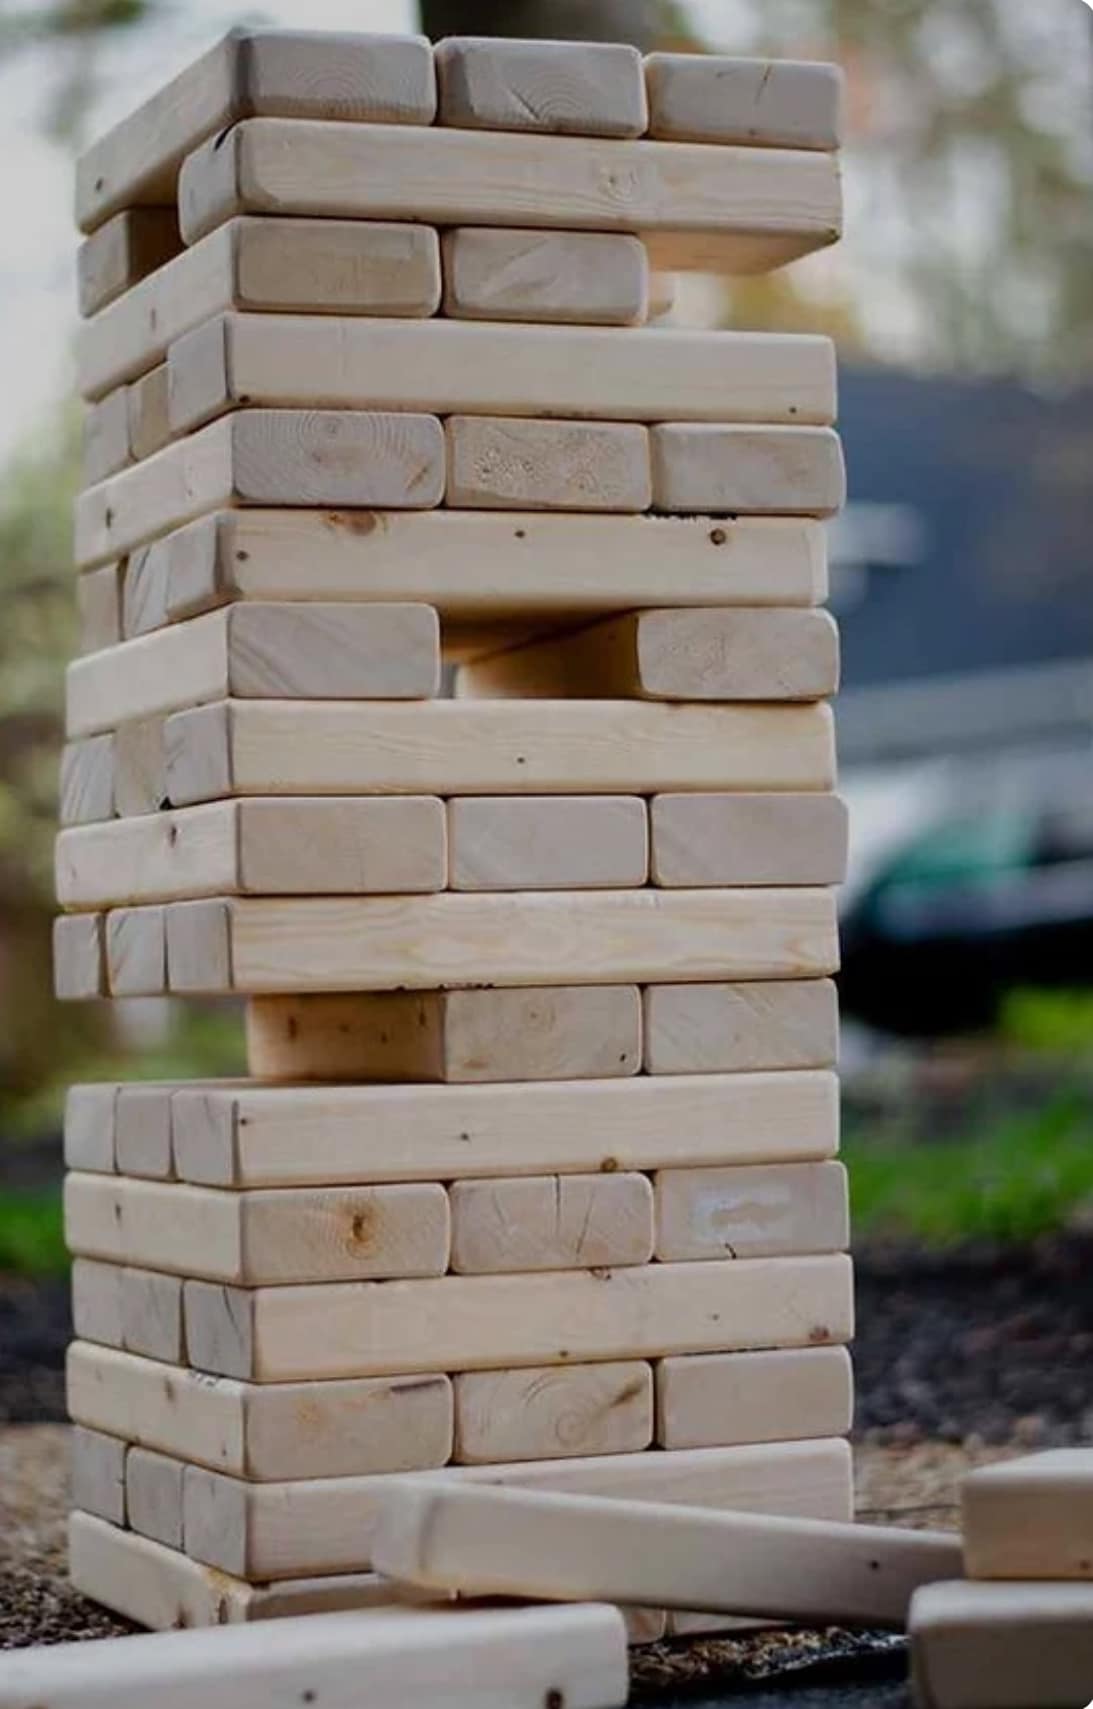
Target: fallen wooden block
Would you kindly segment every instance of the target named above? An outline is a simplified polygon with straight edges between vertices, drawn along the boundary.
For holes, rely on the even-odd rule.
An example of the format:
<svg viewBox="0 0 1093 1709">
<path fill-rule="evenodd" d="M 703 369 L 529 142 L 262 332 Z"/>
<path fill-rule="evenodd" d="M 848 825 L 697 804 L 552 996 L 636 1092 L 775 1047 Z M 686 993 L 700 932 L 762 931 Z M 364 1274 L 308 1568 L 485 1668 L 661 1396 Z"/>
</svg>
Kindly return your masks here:
<svg viewBox="0 0 1093 1709">
<path fill-rule="evenodd" d="M 105 734 L 82 741 L 66 745 L 62 751 L 59 787 L 59 822 L 63 825 L 92 823 L 110 817 L 114 810 L 115 748 L 113 734 Z"/>
<path fill-rule="evenodd" d="M 454 1458 L 457 1463 L 478 1464 L 642 1451 L 651 1444 L 653 1428 L 653 1380 L 651 1366 L 639 1360 L 568 1367 L 550 1366 L 519 1370 L 466 1373 L 454 1377 L 455 1425 Z"/>
<path fill-rule="evenodd" d="M 166 778 L 160 802 L 180 806 L 232 795 L 359 794 L 527 795 L 682 790 L 826 790 L 835 783 L 832 715 L 826 706 L 661 706 L 614 702 L 428 701 L 416 705 L 233 701 L 172 715 L 166 723 Z"/>
<path fill-rule="evenodd" d="M 1073 1583 L 982 1583 L 958 1581 L 929 1584 L 915 1592 L 910 1611 L 911 1661 L 915 1701 L 920 1709 L 1051 1709 L 1084 1709 L 1093 1683 L 1093 1585 Z"/>
<path fill-rule="evenodd" d="M 247 1008 L 248 1071 L 258 1079 L 288 1080 L 459 1082 L 570 1080 L 636 1075 L 641 1065 L 641 995 L 636 985 L 522 989 L 363 993 L 253 998 Z"/>
<path fill-rule="evenodd" d="M 1093 1580 L 1093 1447 L 1054 1450 L 974 1470 L 963 1481 L 961 1491 L 966 1573 L 972 1579 L 1039 1580 Z"/>
<path fill-rule="evenodd" d="M 662 886 L 717 884 L 840 884 L 846 876 L 848 819 L 845 803 L 833 794 L 710 794 L 656 795 L 650 803 L 650 846 L 653 881 Z"/>
<path fill-rule="evenodd" d="M 523 1273 L 649 1264 L 654 1254 L 654 1195 L 647 1177 L 635 1172 L 454 1181 L 449 1190 L 452 1222 L 451 1269 L 458 1274 Z"/>
<path fill-rule="evenodd" d="M 605 1271 L 568 1271 L 241 1289 L 192 1280 L 183 1287 L 187 1346 L 192 1366 L 215 1374 L 265 1382 L 518 1366 L 845 1342 L 851 1335 L 851 1265 L 844 1256 L 731 1260 L 629 1267 Z"/>
<path fill-rule="evenodd" d="M 109 563 L 76 578 L 76 597 L 79 627 L 78 652 L 83 655 L 116 645 L 121 640 L 121 618 L 124 565 Z"/>
<path fill-rule="evenodd" d="M 627 326 L 644 323 L 648 313 L 649 273 L 645 248 L 639 239 L 622 233 L 544 231 L 480 227 L 463 227 L 445 232 L 442 239 L 443 306 L 446 316 L 461 319 Z"/>
<path fill-rule="evenodd" d="M 124 468 L 131 461 L 129 431 L 129 412 L 126 388 L 119 386 L 85 408 L 82 424 L 82 450 L 81 475 L 84 486 L 97 483 Z"/>
<path fill-rule="evenodd" d="M 747 514 L 764 512 L 821 517 L 832 516 L 846 503 L 846 478 L 840 439 L 831 428 L 806 426 L 742 426 L 697 422 L 669 422 L 650 427 L 649 442 L 652 477 L 652 508 L 662 512 Z"/>
<path fill-rule="evenodd" d="M 456 890 L 508 890 L 582 888 L 620 888 L 644 885 L 648 871 L 648 833 L 645 801 L 634 796 L 547 796 L 532 798 L 475 796 L 450 801 L 447 806 L 450 859 L 449 884 Z"/>
<path fill-rule="evenodd" d="M 823 1068 L 836 1061 L 838 1046 L 838 1006 L 835 986 L 828 980 L 782 981 L 735 984 L 666 984 L 648 988 L 644 994 L 644 1051 L 646 1072 L 653 1075 L 718 1073 L 762 1070 Z"/>
<path fill-rule="evenodd" d="M 851 1429 L 853 1400 L 851 1360 L 843 1347 L 806 1348 L 666 1357 L 655 1365 L 656 1441 L 663 1448 L 697 1448 L 785 1440 L 803 1436 L 845 1435 Z"/>
<path fill-rule="evenodd" d="M 435 49 L 439 123 L 464 128 L 635 138 L 644 132 L 648 118 L 641 56 L 636 49 L 626 44 L 503 39 L 455 35 L 442 40 Z"/>
<path fill-rule="evenodd" d="M 172 435 L 168 415 L 168 371 L 166 363 L 160 363 L 129 385 L 125 391 L 128 420 L 128 439 L 130 458 L 139 461 L 161 449 L 169 442 Z"/>
<path fill-rule="evenodd" d="M 179 167 L 187 152 L 237 119 L 252 113 L 274 113 L 293 118 L 368 120 L 428 125 L 435 117 L 436 97 L 432 50 L 424 36 L 234 30 L 87 149 L 77 162 L 76 217 L 81 230 L 94 230 L 116 210 L 146 203 L 174 204 Z"/>
<path fill-rule="evenodd" d="M 53 922 L 52 951 L 55 996 L 62 1000 L 82 1000 L 104 996 L 109 988 L 105 952 L 105 916 L 96 912 L 74 916 L 62 916 Z"/>
<path fill-rule="evenodd" d="M 655 1256 L 663 1262 L 709 1258 L 770 1256 L 843 1251 L 849 1245 L 849 1216 L 846 1171 L 837 1160 L 818 1163 L 659 1171 L 655 1177 L 657 1235 Z"/>
<path fill-rule="evenodd" d="M 960 1569 L 960 1544 L 957 1535 L 775 1516 L 746 1515 L 536 1491 L 483 1489 L 435 1482 L 424 1487 L 393 1480 L 381 1501 L 381 1518 L 372 1550 L 377 1567 L 388 1575 L 439 1590 L 581 1599 L 599 1597 L 812 1622 L 903 1627 L 912 1593 L 921 1585 Z"/>
<path fill-rule="evenodd" d="M 673 140 L 834 151 L 841 143 L 843 78 L 839 65 L 787 60 L 653 52 L 644 61 L 651 136 Z"/>
<path fill-rule="evenodd" d="M 128 1526 L 138 1534 L 178 1550 L 182 1547 L 183 1517 L 183 1466 L 179 1460 L 134 1445 L 125 1454 L 125 1488 Z"/>
<path fill-rule="evenodd" d="M 451 416 L 445 424 L 448 457 L 447 496 L 452 505 L 467 508 L 640 512 L 649 508 L 651 497 L 648 439 L 646 428 L 631 422 L 603 423 L 476 416 Z"/>
<path fill-rule="evenodd" d="M 72 1502 L 85 1511 L 122 1526 L 126 1524 L 125 1440 L 78 1424 L 71 1432 L 69 1444 L 69 1480 Z"/>
<path fill-rule="evenodd" d="M 439 319 L 420 321 L 306 315 L 225 313 L 177 339 L 168 349 L 171 430 L 184 433 L 246 403 L 250 406 L 382 410 L 516 417 L 566 417 L 599 421 L 711 421 L 828 423 L 835 412 L 835 355 L 826 337 L 640 327 L 553 327 Z M 379 498 L 339 502 L 392 503 Z M 270 502 L 292 503 L 287 493 Z"/>
<path fill-rule="evenodd" d="M 459 669 L 454 693 L 466 698 L 653 698 L 693 700 L 816 700 L 834 692 L 838 678 L 838 637 L 834 623 L 827 612 L 815 610 L 755 610 L 713 609 L 633 612 L 566 634 L 477 659 Z"/>
<path fill-rule="evenodd" d="M 178 254 L 183 249 L 174 205 L 125 208 L 101 225 L 79 245 L 76 258 L 79 311 L 85 317 L 92 315 Z"/>
</svg>

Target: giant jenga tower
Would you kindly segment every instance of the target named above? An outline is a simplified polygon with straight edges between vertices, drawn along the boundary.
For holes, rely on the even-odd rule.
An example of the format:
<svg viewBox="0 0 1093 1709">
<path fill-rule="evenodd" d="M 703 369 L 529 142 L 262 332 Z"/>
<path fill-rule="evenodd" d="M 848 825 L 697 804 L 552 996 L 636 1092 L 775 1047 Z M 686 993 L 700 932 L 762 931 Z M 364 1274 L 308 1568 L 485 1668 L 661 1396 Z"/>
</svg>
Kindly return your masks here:
<svg viewBox="0 0 1093 1709">
<path fill-rule="evenodd" d="M 78 173 L 88 482 L 75 524 L 84 653 L 69 669 L 55 960 L 62 996 L 238 994 L 246 999 L 249 1080 L 73 1087 L 66 1120 L 68 1240 L 75 1259 L 69 1404 L 77 1429 L 71 1571 L 79 1589 L 149 1626 L 374 1603 L 397 1594 L 369 1571 L 377 1482 L 405 1471 L 839 1519 L 849 1514 L 851 1278 L 837 1129 L 834 893 L 846 852 L 827 698 L 837 685 L 837 636 L 826 613 L 823 523 L 843 498 L 832 348 L 825 338 L 647 326 L 651 271 L 765 271 L 838 235 L 838 77 L 830 66 L 677 57 L 603 45 L 244 32 L 229 37 L 88 151 Z"/>
</svg>

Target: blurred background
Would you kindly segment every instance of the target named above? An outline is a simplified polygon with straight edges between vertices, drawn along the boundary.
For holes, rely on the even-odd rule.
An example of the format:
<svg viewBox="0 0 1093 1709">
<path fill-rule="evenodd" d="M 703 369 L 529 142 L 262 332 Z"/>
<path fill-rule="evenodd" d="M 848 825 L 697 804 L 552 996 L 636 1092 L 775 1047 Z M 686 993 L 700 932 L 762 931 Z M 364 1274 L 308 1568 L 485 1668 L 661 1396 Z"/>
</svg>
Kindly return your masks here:
<svg viewBox="0 0 1093 1709">
<path fill-rule="evenodd" d="M 58 1120 L 67 1079 L 231 1073 L 242 1059 L 238 1018 L 225 1006 L 173 1014 L 165 1003 L 57 1007 L 50 994 L 51 850 L 64 662 L 74 638 L 68 514 L 77 474 L 78 414 L 69 397 L 75 301 L 71 174 L 73 153 L 236 23 L 633 40 L 638 46 L 838 59 L 848 77 L 847 240 L 767 281 L 681 280 L 677 317 L 731 327 L 828 330 L 838 342 L 851 505 L 832 531 L 832 603 L 844 635 L 845 684 L 839 717 L 844 792 L 852 808 L 852 871 L 843 896 L 846 1122 L 858 1237 L 864 1251 L 989 1252 L 995 1280 L 1017 1249 L 1066 1269 L 1093 1222 L 1093 21 L 1088 0 L 444 0 L 270 0 L 252 12 L 211 0 L 18 0 L 0 4 L 0 164 L 7 210 L 0 279 L 0 1270 L 10 1278 L 61 1272 Z M 915 1409 L 897 1396 L 872 1421 L 887 1429 Z M 1093 1307 L 1074 1356 L 1093 1351 Z"/>
</svg>

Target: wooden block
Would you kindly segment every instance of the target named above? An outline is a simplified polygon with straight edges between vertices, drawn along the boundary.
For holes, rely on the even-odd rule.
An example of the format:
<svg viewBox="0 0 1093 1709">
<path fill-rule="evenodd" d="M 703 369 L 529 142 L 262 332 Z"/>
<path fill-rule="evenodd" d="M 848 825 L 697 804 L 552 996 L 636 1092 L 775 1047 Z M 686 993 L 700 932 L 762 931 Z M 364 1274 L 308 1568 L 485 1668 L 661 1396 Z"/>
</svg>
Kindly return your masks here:
<svg viewBox="0 0 1093 1709">
<path fill-rule="evenodd" d="M 182 250 L 176 208 L 171 205 L 125 208 L 100 226 L 77 249 L 77 275 L 79 310 L 83 317 L 92 315 L 177 255 Z"/>
<path fill-rule="evenodd" d="M 108 989 L 111 995 L 138 996 L 159 995 L 167 992 L 166 910 L 162 907 L 116 908 L 105 916 L 105 946 Z M 86 915 L 67 917 L 85 919 Z"/>
<path fill-rule="evenodd" d="M 422 1179 L 432 1180 L 657 1168 L 831 1157 L 837 1149 L 838 1088 L 835 1076 L 826 1072 L 779 1072 L 461 1087 L 400 1086 L 275 1088 L 193 1085 L 175 1093 L 172 1102 L 175 1168 L 188 1181 L 228 1187 L 307 1185 Z"/>
<path fill-rule="evenodd" d="M 71 1296 L 74 1333 L 80 1338 L 120 1347 L 122 1340 L 122 1273 L 119 1267 L 76 1258 L 71 1267 Z"/>
<path fill-rule="evenodd" d="M 121 1338 L 109 1345 L 122 1347 L 130 1353 L 173 1363 L 184 1362 L 185 1352 L 181 1280 L 177 1276 L 127 1267 L 120 1271 Z"/>
<path fill-rule="evenodd" d="M 168 585 L 165 577 L 158 573 L 155 554 L 157 542 L 131 552 L 126 562 L 121 619 L 121 636 L 125 639 L 132 639 L 165 626 L 171 619 L 168 603 Z M 201 521 L 188 527 L 201 527 Z M 219 602 L 210 601 L 206 609 Z M 196 611 L 185 615 L 197 615 Z"/>
<path fill-rule="evenodd" d="M 467 508 L 641 512 L 649 507 L 651 495 L 647 430 L 635 423 L 598 423 L 475 416 L 452 416 L 445 425 L 448 460 L 447 494 L 450 504 Z"/>
<path fill-rule="evenodd" d="M 645 706 L 634 703 L 533 703 L 436 700 L 415 705 L 230 702 L 173 715 L 167 722 L 167 796 L 176 807 L 228 795 L 363 794 L 486 794 L 601 793 L 647 790 L 824 790 L 835 782 L 831 711 L 826 706 Z"/>
<path fill-rule="evenodd" d="M 59 917 L 53 924 L 53 962 L 55 995 L 62 1000 L 80 1000 L 105 996 L 108 988 L 104 943 L 104 915 L 92 913 Z"/>
<path fill-rule="evenodd" d="M 191 1364 L 215 1374 L 265 1381 L 474 1369 L 658 1356 L 673 1353 L 841 1343 L 851 1334 L 850 1263 L 844 1256 L 832 1256 L 634 1266 L 613 1270 L 465 1276 L 347 1285 L 226 1290 L 207 1282 L 187 1281 L 184 1290 L 187 1342 Z M 233 1318 L 232 1346 L 225 1345 L 224 1314 Z"/>
<path fill-rule="evenodd" d="M 76 218 L 84 232 L 98 227 L 116 210 L 149 203 L 174 204 L 178 168 L 188 151 L 241 116 L 253 113 L 279 114 L 291 118 L 363 120 L 429 125 L 436 114 L 436 91 L 431 48 L 425 37 L 239 29 L 231 32 L 87 149 L 77 163 Z"/>
<path fill-rule="evenodd" d="M 567 1491 L 621 1499 L 834 1519 L 850 1518 L 850 1449 L 841 1440 L 674 1453 L 636 1453 L 458 1468 L 414 1475 L 412 1479 L 445 1489 L 467 1483 Z M 390 1478 L 322 1479 L 280 1484 L 249 1484 L 189 1466 L 184 1482 L 184 1527 L 188 1554 L 234 1575 L 274 1580 L 314 1572 L 360 1572 L 370 1560 L 381 1503 Z"/>
<path fill-rule="evenodd" d="M 440 675 L 439 622 L 431 607 L 415 604 L 251 604 L 224 608 L 125 643 L 69 665 L 66 680 L 69 735 L 78 736 L 226 696 L 289 699 L 420 698 L 437 693 Z"/>
<path fill-rule="evenodd" d="M 901 1628 L 915 1589 L 960 1568 L 960 1542 L 954 1534 L 768 1515 L 706 1512 L 702 1509 L 541 1491 L 482 1489 L 469 1485 L 393 1482 L 383 1498 L 373 1557 L 383 1573 L 433 1589 L 488 1594 L 611 1599 L 781 1618 Z"/>
<path fill-rule="evenodd" d="M 455 1460 L 466 1465 L 640 1451 L 648 1447 L 652 1437 L 653 1387 L 651 1367 L 642 1361 L 632 1361 L 570 1367 L 547 1366 L 523 1370 L 467 1373 L 455 1377 Z"/>
<path fill-rule="evenodd" d="M 126 1524 L 125 1440 L 98 1431 L 78 1426 L 71 1432 L 69 1451 L 71 1501 L 86 1511 L 120 1525 Z"/>
<path fill-rule="evenodd" d="M 130 1447 L 125 1457 L 125 1490 L 128 1521 L 131 1529 L 143 1536 L 151 1538 L 169 1547 L 182 1548 L 182 1516 L 183 1464 L 178 1460 L 137 1446 Z"/>
<path fill-rule="evenodd" d="M 776 1069 L 822 1068 L 836 1062 L 838 1045 L 838 1005 L 836 989 L 829 980 L 781 981 L 735 984 L 657 985 L 644 992 L 644 1065 L 649 1074 L 701 1074 Z"/>
<path fill-rule="evenodd" d="M 79 385 L 84 395 L 96 397 L 162 362 L 172 341 L 231 307 L 261 311 L 387 315 L 407 318 L 432 315 L 438 306 L 441 288 L 437 234 L 429 227 L 366 221 L 235 219 L 188 250 L 80 329 L 77 348 Z"/>
<path fill-rule="evenodd" d="M 435 417 L 406 413 L 400 415 L 345 411 L 277 411 L 248 409 L 204 429 L 80 495 L 76 508 L 76 558 L 83 568 L 113 557 L 202 514 L 227 504 L 382 505 L 428 508 L 440 503 L 444 485 L 444 432 Z"/>
<path fill-rule="evenodd" d="M 172 435 L 168 418 L 168 370 L 165 362 L 151 369 L 126 388 L 129 451 L 132 461 L 139 461 L 161 449 L 170 441 Z"/>
<path fill-rule="evenodd" d="M 653 1193 L 648 1178 L 640 1173 L 600 1174 L 455 1181 L 449 1189 L 452 1221 L 451 1269 L 462 1275 L 604 1268 L 610 1266 L 647 1265 L 653 1257 L 654 1229 Z"/>
<path fill-rule="evenodd" d="M 1032 1703 L 1040 1709 L 1076 1709 L 1088 1699 L 1093 1672 L 1093 1585 L 1073 1583 L 979 1583 L 960 1580 L 927 1585 L 915 1593 L 910 1610 L 911 1663 L 915 1700 L 921 1709 L 1024 1709 Z"/>
<path fill-rule="evenodd" d="M 438 119 L 441 124 L 463 128 L 612 137 L 639 137 L 647 127 L 647 111 L 641 56 L 635 48 L 625 44 L 503 39 L 455 35 L 439 42 L 435 54 L 438 89 Z"/>
<path fill-rule="evenodd" d="M 650 136 L 677 141 L 694 141 L 832 151 L 841 144 L 843 77 L 840 66 L 825 63 L 656 52 L 644 57 Z"/>
<path fill-rule="evenodd" d="M 507 890 L 583 888 L 620 888 L 644 885 L 648 869 L 646 807 L 640 797 L 547 796 L 521 799 L 481 796 L 451 800 L 447 807 L 450 856 L 449 884 L 456 890 Z"/>
<path fill-rule="evenodd" d="M 706 1258 L 771 1256 L 843 1251 L 849 1243 L 848 1196 L 845 1168 L 837 1160 L 818 1163 L 660 1171 L 655 1178 L 657 1231 L 656 1257 L 665 1262 Z"/>
<path fill-rule="evenodd" d="M 694 700 L 816 700 L 834 692 L 838 678 L 838 636 L 829 614 L 815 610 L 761 611 L 708 609 L 648 611 L 627 614 L 569 633 L 475 660 L 458 670 L 455 691 L 459 698 L 650 698 Z"/>
<path fill-rule="evenodd" d="M 542 231 L 466 226 L 445 232 L 441 243 L 444 284 L 443 307 L 445 315 L 460 319 L 626 326 L 644 323 L 647 316 L 649 290 L 647 252 L 639 239 L 620 233 Z"/>
<path fill-rule="evenodd" d="M 696 1448 L 845 1434 L 851 1429 L 853 1400 L 851 1363 L 844 1347 L 814 1347 L 808 1348 L 671 1357 L 660 1360 L 655 1367 L 656 1409 L 656 1441 L 664 1449 Z"/>
<path fill-rule="evenodd" d="M 361 1379 L 330 1383 L 257 1385 L 216 1378 L 100 1346 L 77 1342 L 69 1346 L 67 1360 L 67 1403 L 75 1421 L 122 1433 L 143 1446 L 225 1473 L 257 1481 L 386 1473 L 440 1467 L 451 1457 L 453 1430 L 453 1386 L 447 1376 Z"/>
<path fill-rule="evenodd" d="M 165 723 L 164 717 L 154 716 L 125 722 L 113 733 L 114 771 L 114 811 L 124 816 L 152 814 L 168 806 L 166 770 Z"/>
<path fill-rule="evenodd" d="M 126 388 L 119 386 L 86 408 L 82 423 L 82 453 L 81 472 L 83 485 L 90 485 L 101 481 L 124 468 L 131 461 L 129 437 L 129 415 Z"/>
<path fill-rule="evenodd" d="M 846 875 L 848 826 L 845 802 L 831 794 L 740 794 L 655 796 L 650 803 L 651 864 L 654 882 L 663 886 L 717 884 L 840 884 Z"/>
<path fill-rule="evenodd" d="M 115 745 L 113 735 L 105 734 L 87 740 L 65 745 L 61 760 L 59 790 L 59 820 L 62 825 L 83 824 L 109 818 L 114 810 Z"/>
<path fill-rule="evenodd" d="M 170 1089 L 153 1084 L 147 1085 L 121 1085 L 117 1090 L 115 1108 L 115 1133 L 116 1167 L 121 1174 L 167 1180 L 173 1173 L 170 1118 Z"/>
<path fill-rule="evenodd" d="M 66 1092 L 64 1116 L 64 1160 L 66 1168 L 111 1174 L 115 1168 L 115 1105 L 118 1088 L 114 1083 L 71 1085 Z"/>
<path fill-rule="evenodd" d="M 519 990 L 407 991 L 254 998 L 247 1006 L 248 1071 L 257 1078 L 294 1081 L 353 1080 L 462 1082 L 572 1080 L 637 1074 L 641 1064 L 641 997 L 636 986 L 593 986 Z"/>
<path fill-rule="evenodd" d="M 179 179 L 180 225 L 188 243 L 237 213 L 260 212 L 357 218 L 401 218 L 443 226 L 478 225 L 638 232 L 651 244 L 656 267 L 761 272 L 837 240 L 843 219 L 837 165 L 829 155 L 682 144 L 401 128 L 358 124 L 285 123 L 261 118 L 238 123 L 217 147 L 207 141 L 186 160 Z"/>
<path fill-rule="evenodd" d="M 846 501 L 846 478 L 840 439 L 830 427 L 743 427 L 700 422 L 668 422 L 649 429 L 654 509 L 666 512 L 774 513 L 826 517 L 836 513 Z"/>
<path fill-rule="evenodd" d="M 169 349 L 171 426 L 182 433 L 242 404 L 282 407 L 386 410 L 513 417 L 590 418 L 594 421 L 830 422 L 835 408 L 834 354 L 829 340 L 820 337 L 656 328 L 550 327 L 439 319 L 428 321 L 227 313 L 180 338 Z M 400 503 L 396 500 L 342 498 L 329 503 Z M 267 502 L 294 502 L 285 493 Z"/>
<path fill-rule="evenodd" d="M 68 1249 L 77 1254 L 179 1274 L 250 1285 L 391 1276 L 440 1276 L 447 1269 L 449 1245 L 448 1199 L 442 1186 L 431 1182 L 356 1188 L 276 1191 L 253 1194 L 226 1193 L 200 1187 L 70 1172 L 65 1181 L 65 1227 Z"/>
<path fill-rule="evenodd" d="M 76 595 L 79 627 L 78 652 L 86 655 L 114 645 L 121 639 L 121 610 L 124 567 L 117 563 L 109 563 L 76 578 Z"/>
<path fill-rule="evenodd" d="M 1093 1447 L 1058 1449 L 974 1470 L 962 1482 L 962 1508 L 966 1574 L 973 1579 L 1055 1580 L 1093 1580 Z"/>
</svg>

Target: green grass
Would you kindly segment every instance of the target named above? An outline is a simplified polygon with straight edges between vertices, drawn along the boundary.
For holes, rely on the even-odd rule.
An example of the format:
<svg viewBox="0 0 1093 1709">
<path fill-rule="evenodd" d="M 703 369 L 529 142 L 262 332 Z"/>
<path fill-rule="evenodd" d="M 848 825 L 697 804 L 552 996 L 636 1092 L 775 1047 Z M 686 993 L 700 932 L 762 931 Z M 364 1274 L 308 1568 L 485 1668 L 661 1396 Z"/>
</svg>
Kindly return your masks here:
<svg viewBox="0 0 1093 1709">
<path fill-rule="evenodd" d="M 45 1276 L 64 1274 L 69 1264 L 64 1246 L 61 1196 L 59 1188 L 0 1192 L 0 1272 Z"/>
</svg>

